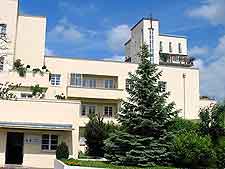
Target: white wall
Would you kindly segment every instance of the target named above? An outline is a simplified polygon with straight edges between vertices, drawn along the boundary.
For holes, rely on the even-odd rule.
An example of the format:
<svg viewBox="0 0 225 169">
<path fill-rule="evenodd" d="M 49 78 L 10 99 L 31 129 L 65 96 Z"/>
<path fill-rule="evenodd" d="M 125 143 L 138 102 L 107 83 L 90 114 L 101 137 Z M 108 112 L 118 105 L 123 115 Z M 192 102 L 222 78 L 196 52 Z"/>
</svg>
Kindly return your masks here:
<svg viewBox="0 0 225 169">
<path fill-rule="evenodd" d="M 34 68 L 39 68 L 41 69 L 44 63 L 45 42 L 46 24 L 46 18 L 44 17 L 37 17 L 23 16 L 19 16 L 18 21 L 18 27 L 17 25 L 18 30 L 16 44 L 16 55 L 15 59 L 21 59 L 22 63 L 26 65 L 30 65 L 32 70 Z"/>
<path fill-rule="evenodd" d="M 187 39 L 183 37 L 175 37 L 168 35 L 161 35 L 160 34 L 159 39 L 158 45 L 160 46 L 160 40 L 162 43 L 163 49 L 162 53 L 167 53 L 178 54 L 187 55 Z M 173 43 L 172 44 L 172 52 L 169 51 L 169 42 Z M 182 52 L 180 54 L 179 51 L 178 44 L 181 43 L 181 48 Z"/>
</svg>

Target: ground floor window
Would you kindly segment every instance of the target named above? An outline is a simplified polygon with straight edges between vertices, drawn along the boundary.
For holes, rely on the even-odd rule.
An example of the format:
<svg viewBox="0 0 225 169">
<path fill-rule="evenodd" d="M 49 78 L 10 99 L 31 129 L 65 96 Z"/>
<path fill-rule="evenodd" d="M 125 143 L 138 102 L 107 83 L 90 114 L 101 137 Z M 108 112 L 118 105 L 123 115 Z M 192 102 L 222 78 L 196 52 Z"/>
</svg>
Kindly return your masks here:
<svg viewBox="0 0 225 169">
<path fill-rule="evenodd" d="M 95 114 L 96 112 L 96 106 L 94 105 L 85 105 L 87 104 L 81 106 L 81 115 L 83 116 L 87 116 L 89 114 Z"/>
<path fill-rule="evenodd" d="M 112 113 L 113 115 L 112 110 L 112 106 L 105 106 L 104 109 L 104 116 L 107 117 L 112 117 Z"/>
<path fill-rule="evenodd" d="M 55 150 L 57 149 L 58 141 L 58 136 L 56 135 L 55 135 L 46 134 L 42 135 L 42 147 L 41 145 L 42 150 Z"/>
</svg>

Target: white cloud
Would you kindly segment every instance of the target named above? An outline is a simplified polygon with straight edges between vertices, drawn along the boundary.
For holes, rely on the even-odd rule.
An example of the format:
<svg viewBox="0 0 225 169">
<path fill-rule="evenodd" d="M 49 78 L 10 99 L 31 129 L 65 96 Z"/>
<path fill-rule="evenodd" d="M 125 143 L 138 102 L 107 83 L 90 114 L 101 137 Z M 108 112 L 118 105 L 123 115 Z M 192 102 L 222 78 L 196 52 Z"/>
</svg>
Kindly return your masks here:
<svg viewBox="0 0 225 169">
<path fill-rule="evenodd" d="M 85 37 L 85 35 L 79 31 L 77 26 L 71 23 L 65 18 L 64 18 L 60 20 L 59 21 L 52 30 L 49 31 L 51 32 L 48 32 L 49 39 L 52 41 L 63 41 L 76 42 L 76 43 L 83 40 Z"/>
<path fill-rule="evenodd" d="M 113 61 L 124 61 L 125 60 L 125 56 L 114 55 L 114 56 L 106 58 L 102 59 L 104 60 Z"/>
<path fill-rule="evenodd" d="M 211 96 L 216 97 L 219 99 L 221 99 L 225 97 L 225 70 L 225 35 L 219 39 L 219 42 L 217 46 L 214 50 L 212 57 L 217 58 L 211 62 L 206 66 L 203 65 L 200 70 L 201 70 L 201 76 L 200 74 L 201 80 L 201 89 L 203 94 Z"/>
<path fill-rule="evenodd" d="M 195 46 L 194 47 L 190 49 L 189 54 L 192 56 L 201 56 L 206 54 L 210 51 L 209 50 L 207 47 L 203 47 Z"/>
<path fill-rule="evenodd" d="M 120 25 L 119 25 L 113 28 L 108 32 L 107 37 L 107 42 L 110 48 L 114 51 L 121 51 L 123 49 L 124 45 L 125 42 L 129 39 L 130 35 L 130 29 L 128 25 L 124 24 Z"/>
<path fill-rule="evenodd" d="M 200 59 L 198 59 L 194 61 L 194 67 L 199 69 L 202 70 L 204 69 L 204 62 Z"/>
<path fill-rule="evenodd" d="M 209 20 L 211 24 L 216 25 L 221 24 L 225 25 L 225 0 L 206 0 L 202 2 L 201 6 L 200 6 L 197 8 L 192 9 L 188 11 L 189 16 L 198 17 L 203 18 Z"/>
<path fill-rule="evenodd" d="M 51 56 L 55 55 L 55 53 L 52 49 L 46 48 L 45 49 L 45 55 L 47 56 Z"/>
</svg>

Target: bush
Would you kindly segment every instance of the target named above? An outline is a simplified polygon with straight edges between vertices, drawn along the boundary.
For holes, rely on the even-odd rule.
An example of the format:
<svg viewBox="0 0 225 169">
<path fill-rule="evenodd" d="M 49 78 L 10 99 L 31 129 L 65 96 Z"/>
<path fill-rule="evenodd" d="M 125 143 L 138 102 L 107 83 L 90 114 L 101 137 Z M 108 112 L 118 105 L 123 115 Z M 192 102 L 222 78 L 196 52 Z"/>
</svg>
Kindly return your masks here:
<svg viewBox="0 0 225 169">
<path fill-rule="evenodd" d="M 63 142 L 57 147 L 56 154 L 56 158 L 60 160 L 63 159 L 68 159 L 69 155 L 69 150 L 67 145 L 65 145 L 67 144 Z"/>
<path fill-rule="evenodd" d="M 171 122 L 170 123 L 168 126 L 169 131 L 172 132 L 176 133 L 189 132 L 197 132 L 199 129 L 199 124 L 191 121 L 190 120 L 186 120 L 181 118 L 177 118 L 175 119 Z"/>
<path fill-rule="evenodd" d="M 99 157 L 103 157 L 104 155 L 104 140 L 105 140 L 107 136 L 106 127 L 105 123 L 103 122 L 103 118 L 99 115 L 94 114 L 90 114 L 89 117 L 89 121 L 86 126 L 85 133 L 84 133 L 86 141 L 87 147 L 87 152 L 89 156 Z"/>
<path fill-rule="evenodd" d="M 216 155 L 213 149 L 213 145 L 209 136 L 198 136 L 196 133 L 192 132 L 185 132 L 187 133 L 178 134 L 175 139 L 174 142 L 175 161 L 175 165 L 179 167 L 195 168 L 204 167 L 206 168 L 211 167 L 215 165 Z"/>
<path fill-rule="evenodd" d="M 225 140 L 223 140 L 223 142 L 215 148 L 217 158 L 216 165 L 217 163 L 217 168 L 222 169 L 224 169 L 225 167 L 225 159 L 224 161 L 225 157 Z"/>
</svg>

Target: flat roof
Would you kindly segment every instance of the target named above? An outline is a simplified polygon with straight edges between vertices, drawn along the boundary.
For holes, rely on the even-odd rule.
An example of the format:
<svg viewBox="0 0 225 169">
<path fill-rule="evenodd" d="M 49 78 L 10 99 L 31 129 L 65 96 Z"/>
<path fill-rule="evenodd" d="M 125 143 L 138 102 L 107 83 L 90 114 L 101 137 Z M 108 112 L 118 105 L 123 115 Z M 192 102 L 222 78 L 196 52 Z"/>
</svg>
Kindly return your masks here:
<svg viewBox="0 0 225 169">
<path fill-rule="evenodd" d="M 65 59 L 80 60 L 92 61 L 107 62 L 117 63 L 121 63 L 124 64 L 122 63 L 127 64 L 134 64 L 136 63 L 131 63 L 123 61 L 109 60 L 99 59 L 85 58 L 78 57 L 74 58 L 75 57 L 70 57 L 56 56 L 48 56 L 50 55 L 44 57 L 51 58 Z"/>
<path fill-rule="evenodd" d="M 154 21 L 160 21 L 158 19 L 146 17 L 144 17 L 140 19 L 130 30 L 132 30 L 140 23 L 144 20 L 148 20 L 152 19 Z"/>
<path fill-rule="evenodd" d="M 46 18 L 46 16 L 38 16 L 26 14 L 19 14 L 19 16 L 26 17 L 33 17 L 42 18 Z"/>
<path fill-rule="evenodd" d="M 44 56 L 50 58 L 66 59 L 79 60 L 88 61 L 92 61 L 107 62 L 117 63 L 124 64 L 130 64 L 139 65 L 136 63 L 124 62 L 120 61 L 106 60 L 91 59 L 89 58 L 90 59 L 80 58 L 67 57 L 59 56 Z M 159 63 L 159 67 L 165 67 L 176 68 L 191 69 L 199 70 L 198 68 L 194 67 L 185 67 L 181 66 L 167 65 L 160 65 Z"/>
<path fill-rule="evenodd" d="M 0 122 L 0 127 L 3 128 L 15 128 L 30 129 L 47 130 L 65 130 L 70 131 L 74 128 L 72 128 L 72 124 L 56 124 L 40 123 L 24 122 L 8 122 L 2 121 L 4 122 Z"/>
<path fill-rule="evenodd" d="M 160 34 L 160 36 L 174 37 L 177 38 L 183 38 L 188 39 L 186 38 L 188 37 L 179 35 L 165 34 Z"/>
</svg>

